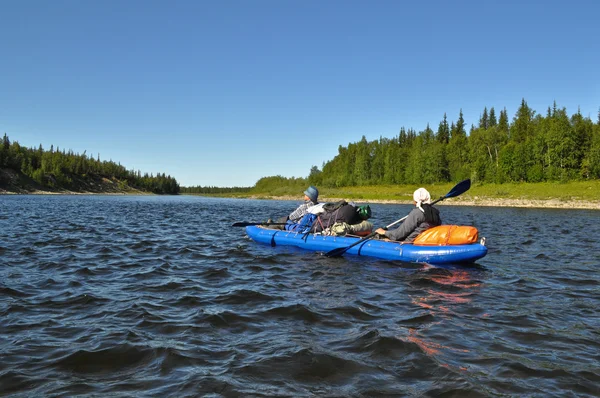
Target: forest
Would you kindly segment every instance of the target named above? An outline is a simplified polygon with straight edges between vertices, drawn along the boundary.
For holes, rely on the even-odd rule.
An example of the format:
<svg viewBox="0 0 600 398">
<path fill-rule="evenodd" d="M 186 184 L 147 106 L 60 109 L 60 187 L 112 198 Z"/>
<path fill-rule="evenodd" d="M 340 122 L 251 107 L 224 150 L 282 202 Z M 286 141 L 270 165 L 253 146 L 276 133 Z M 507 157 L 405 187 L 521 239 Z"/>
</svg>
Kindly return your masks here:
<svg viewBox="0 0 600 398">
<path fill-rule="evenodd" d="M 338 147 L 338 154 L 332 159 L 323 163 L 322 168 L 312 166 L 307 177 L 267 176 L 259 179 L 253 187 L 180 187 L 175 178 L 162 174 L 150 175 L 130 170 L 112 161 L 101 161 L 85 154 L 80 155 L 51 148 L 47 151 L 42 148 L 24 148 L 16 142 L 11 142 L 6 133 L 0 146 L 0 168 L 10 168 L 20 172 L 44 186 L 69 188 L 79 179 L 93 175 L 118 180 L 120 184 L 159 194 L 175 194 L 180 193 L 225 195 L 239 193 L 287 193 L 292 188 L 297 191 L 307 184 L 331 188 L 399 184 L 431 184 L 461 181 L 469 177 L 473 183 L 484 184 L 562 182 L 600 180 L 600 110 L 596 123 L 578 111 L 569 117 L 566 108 L 558 108 L 555 102 L 544 115 L 536 113 L 523 99 L 511 122 L 504 107 L 497 116 L 495 108 L 484 108 L 476 125 L 471 125 L 468 132 L 461 110 L 456 121 L 449 123 L 445 113 L 435 132 L 428 124 L 424 130 L 418 132 L 411 128 L 401 128 L 397 136 L 370 141 L 363 136 L 361 141 Z"/>
<path fill-rule="evenodd" d="M 547 109 L 545 116 L 531 109 L 524 98 L 511 122 L 505 107 L 497 116 L 495 108 L 484 108 L 477 125 L 471 125 L 468 133 L 461 109 L 456 122 L 449 123 L 446 113 L 435 131 L 428 124 L 423 131 L 401 128 L 397 136 L 368 142 L 364 135 L 359 142 L 338 146 L 338 154 L 331 160 L 324 162 L 321 169 L 313 165 L 307 178 L 285 177 L 278 175 L 262 177 L 250 190 L 253 194 L 266 193 L 283 195 L 302 190 L 307 183 L 325 188 L 355 187 L 398 184 L 411 185 L 434 184 L 460 181 L 469 177 L 476 184 L 534 183 L 583 181 L 600 179 L 600 110 L 595 123 L 579 111 L 569 117 L 566 108 L 558 108 L 556 103 Z M 246 191 L 250 188 L 221 188 L 219 192 L 213 187 L 199 187 L 185 188 L 185 192 L 207 194 L 213 193 L 224 194 Z"/>
<path fill-rule="evenodd" d="M 23 147 L 16 141 L 11 142 L 5 133 L 0 148 L 0 168 L 8 168 L 29 177 L 41 186 L 56 189 L 67 189 L 78 191 L 82 181 L 91 180 L 94 176 L 118 181 L 120 187 L 125 190 L 129 187 L 157 194 L 179 194 L 180 187 L 175 178 L 159 173 L 155 175 L 128 170 L 121 165 L 112 161 L 101 161 L 99 155 L 95 158 L 84 153 L 80 155 L 51 146 L 49 150 L 44 150 L 41 144 L 37 149 Z M 0 180 L 0 185 L 5 182 Z"/>
<path fill-rule="evenodd" d="M 511 123 L 504 107 L 498 117 L 494 108 L 484 108 L 477 126 L 471 125 L 468 135 L 461 110 L 456 123 L 449 124 L 445 114 L 435 132 L 429 125 L 418 133 L 412 129 L 401 128 L 398 136 L 368 142 L 364 136 L 359 142 L 351 143 L 346 147 L 339 146 L 337 155 L 331 160 L 324 163 L 321 171 L 314 165 L 307 179 L 310 184 L 326 187 L 356 186 L 386 184 L 428 184 L 462 180 L 469 177 L 474 183 L 489 183 L 566 181 L 600 179 L 600 111 L 596 123 L 578 112 L 569 117 L 565 108 L 549 107 L 545 116 L 535 113 L 523 99 Z"/>
<path fill-rule="evenodd" d="M 199 186 L 195 186 L 191 187 L 181 187 L 179 192 L 186 194 L 217 194 L 242 193 L 251 191 L 252 187 L 225 187 L 205 186 L 207 187 Z"/>
</svg>

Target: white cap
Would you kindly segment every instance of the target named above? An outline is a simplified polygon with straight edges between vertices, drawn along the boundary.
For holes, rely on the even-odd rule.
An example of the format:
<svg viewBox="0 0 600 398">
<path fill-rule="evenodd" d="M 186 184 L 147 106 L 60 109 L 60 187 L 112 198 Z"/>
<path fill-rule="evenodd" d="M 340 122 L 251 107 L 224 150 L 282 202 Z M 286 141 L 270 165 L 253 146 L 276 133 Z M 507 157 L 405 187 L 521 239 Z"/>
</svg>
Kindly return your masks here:
<svg viewBox="0 0 600 398">
<path fill-rule="evenodd" d="M 419 188 L 414 192 L 413 197 L 414 201 L 416 202 L 416 206 L 422 210 L 421 205 L 422 203 L 429 204 L 431 203 L 431 199 L 430 194 L 425 188 Z"/>
</svg>

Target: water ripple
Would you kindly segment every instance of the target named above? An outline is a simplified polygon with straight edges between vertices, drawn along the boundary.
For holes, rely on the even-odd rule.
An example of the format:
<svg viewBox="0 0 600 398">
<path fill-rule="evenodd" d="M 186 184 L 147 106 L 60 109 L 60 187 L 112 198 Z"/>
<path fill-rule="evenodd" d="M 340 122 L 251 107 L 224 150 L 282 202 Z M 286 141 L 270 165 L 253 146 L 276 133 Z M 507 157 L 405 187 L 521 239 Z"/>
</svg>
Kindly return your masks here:
<svg viewBox="0 0 600 398">
<path fill-rule="evenodd" d="M 437 267 L 347 256 L 335 259 L 297 249 L 256 244 L 231 223 L 251 217 L 260 221 L 288 212 L 298 204 L 294 201 L 277 201 L 145 196 L 16 196 L 1 197 L 3 213 L 0 217 L 0 395 L 19 397 L 42 396 L 253 396 L 334 397 L 401 396 L 565 396 L 594 397 L 600 395 L 600 321 L 597 308 L 600 295 L 599 254 L 591 248 L 600 246 L 600 226 L 597 211 L 583 210 L 487 208 L 440 206 L 445 221 L 474 223 L 488 242 L 489 254 L 473 267 Z M 374 224 L 385 225 L 410 209 L 406 205 L 372 205 Z"/>
</svg>

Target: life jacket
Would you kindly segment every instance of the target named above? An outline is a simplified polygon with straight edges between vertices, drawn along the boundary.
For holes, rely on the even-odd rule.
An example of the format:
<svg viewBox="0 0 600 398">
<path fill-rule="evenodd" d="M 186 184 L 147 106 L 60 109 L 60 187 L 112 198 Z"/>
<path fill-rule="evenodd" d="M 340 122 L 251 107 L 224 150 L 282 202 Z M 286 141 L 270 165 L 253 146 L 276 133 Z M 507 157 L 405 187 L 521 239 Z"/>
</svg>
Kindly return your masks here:
<svg viewBox="0 0 600 398">
<path fill-rule="evenodd" d="M 439 215 L 439 210 L 432 206 L 433 205 L 426 204 L 422 204 L 421 207 L 422 209 L 427 223 L 433 226 L 437 226 L 441 224 L 441 219 Z"/>
</svg>

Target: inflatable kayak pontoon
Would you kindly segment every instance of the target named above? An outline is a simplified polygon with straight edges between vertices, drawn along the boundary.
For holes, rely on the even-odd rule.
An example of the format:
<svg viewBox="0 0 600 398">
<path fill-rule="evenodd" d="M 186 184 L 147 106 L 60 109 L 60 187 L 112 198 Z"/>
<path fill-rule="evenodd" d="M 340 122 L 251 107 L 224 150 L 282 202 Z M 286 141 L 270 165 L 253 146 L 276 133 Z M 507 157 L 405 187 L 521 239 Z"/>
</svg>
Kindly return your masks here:
<svg viewBox="0 0 600 398">
<path fill-rule="evenodd" d="M 455 245 L 423 246 L 386 240 L 369 239 L 352 247 L 346 253 L 352 255 L 366 256 L 390 260 L 397 260 L 405 262 L 414 262 L 438 265 L 472 263 L 486 255 L 488 250 L 483 239 L 478 243 Z M 275 246 L 279 245 L 292 246 L 312 251 L 327 252 L 334 249 L 347 247 L 357 242 L 360 237 L 336 236 L 329 236 L 318 234 L 306 234 L 298 232 L 270 229 L 258 226 L 246 226 L 246 233 L 254 241 Z"/>
</svg>

